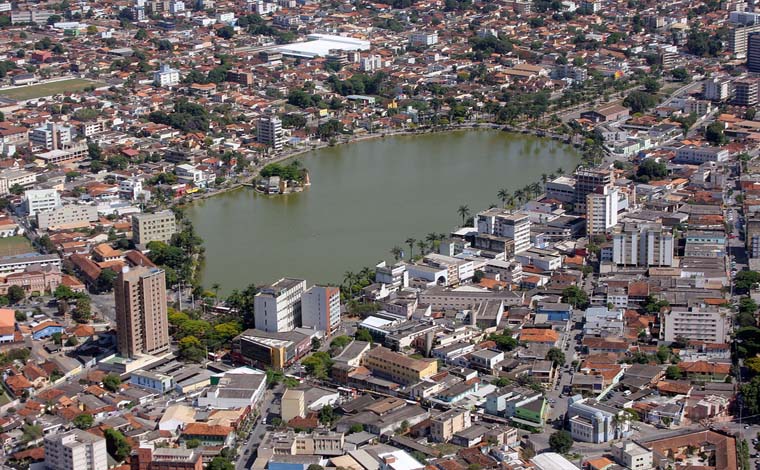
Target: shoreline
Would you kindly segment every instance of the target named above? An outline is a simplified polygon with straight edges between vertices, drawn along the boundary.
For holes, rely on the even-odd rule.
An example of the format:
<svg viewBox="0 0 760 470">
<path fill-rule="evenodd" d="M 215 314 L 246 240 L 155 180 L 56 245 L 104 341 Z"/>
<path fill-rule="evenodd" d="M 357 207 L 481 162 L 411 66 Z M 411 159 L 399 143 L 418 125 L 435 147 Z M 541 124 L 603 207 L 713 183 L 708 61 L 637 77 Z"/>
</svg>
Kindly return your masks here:
<svg viewBox="0 0 760 470">
<path fill-rule="evenodd" d="M 408 136 L 481 130 L 493 130 L 503 132 L 533 136 L 557 141 L 575 148 L 569 137 L 547 131 L 515 128 L 505 125 L 486 122 L 456 125 L 450 125 L 443 128 L 418 128 L 413 130 L 407 129 L 378 133 L 369 133 L 356 136 L 351 135 L 346 140 L 338 140 L 332 145 L 328 142 L 319 141 L 308 148 L 298 149 L 290 153 L 278 155 L 264 162 L 261 166 L 256 168 L 254 173 L 228 187 L 216 191 L 193 195 L 189 201 L 170 204 L 170 207 L 176 205 L 180 206 L 189 205 L 206 199 L 242 189 L 251 189 L 262 195 L 251 186 L 253 181 L 260 176 L 261 169 L 268 164 L 284 162 L 311 152 L 330 147 L 335 147 L 364 142 L 387 137 Z"/>
</svg>

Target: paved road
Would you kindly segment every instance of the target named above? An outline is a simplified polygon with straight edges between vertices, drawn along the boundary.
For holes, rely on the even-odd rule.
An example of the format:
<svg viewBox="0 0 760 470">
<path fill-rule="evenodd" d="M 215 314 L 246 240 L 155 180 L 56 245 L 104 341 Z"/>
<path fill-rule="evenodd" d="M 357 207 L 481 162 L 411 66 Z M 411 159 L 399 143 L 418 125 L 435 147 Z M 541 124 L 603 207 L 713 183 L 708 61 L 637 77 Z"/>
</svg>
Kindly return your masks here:
<svg viewBox="0 0 760 470">
<path fill-rule="evenodd" d="M 283 391 L 283 384 L 279 384 L 272 389 L 266 391 L 261 403 L 260 412 L 254 425 L 245 442 L 240 445 L 238 457 L 235 463 L 235 470 L 242 470 L 251 468 L 256 458 L 256 450 L 268 426 L 264 423 L 269 423 L 274 416 L 274 404 L 275 398 L 279 399 Z"/>
</svg>

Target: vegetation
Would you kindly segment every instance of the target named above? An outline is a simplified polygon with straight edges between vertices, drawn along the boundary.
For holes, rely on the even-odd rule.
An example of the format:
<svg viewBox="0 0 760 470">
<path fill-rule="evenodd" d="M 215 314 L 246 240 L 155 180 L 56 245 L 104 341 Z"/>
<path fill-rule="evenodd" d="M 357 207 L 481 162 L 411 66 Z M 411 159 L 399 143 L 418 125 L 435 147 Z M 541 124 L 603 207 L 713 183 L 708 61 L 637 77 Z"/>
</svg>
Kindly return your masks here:
<svg viewBox="0 0 760 470">
<path fill-rule="evenodd" d="M 574 442 L 569 432 L 561 430 L 552 434 L 549 439 L 549 445 L 552 451 L 562 454 L 565 454 L 569 452 Z"/>
<path fill-rule="evenodd" d="M 104 431 L 104 436 L 106 440 L 106 447 L 107 451 L 116 461 L 121 462 L 128 456 L 131 450 L 131 447 L 122 433 L 115 429 L 109 428 Z"/>
<path fill-rule="evenodd" d="M 92 427 L 94 422 L 92 415 L 84 413 L 74 418 L 73 423 L 77 428 L 82 429 L 88 429 Z"/>
<path fill-rule="evenodd" d="M 121 387 L 121 380 L 119 376 L 115 374 L 107 374 L 103 379 L 103 387 L 112 392 L 118 391 Z"/>
<path fill-rule="evenodd" d="M 518 343 L 516 339 L 512 337 L 512 332 L 508 329 L 499 334 L 493 333 L 489 338 L 489 340 L 494 341 L 499 349 L 506 351 L 512 351 L 517 347 Z"/>
<path fill-rule="evenodd" d="M 589 301 L 587 293 L 579 287 L 575 286 L 570 286 L 563 290 L 562 295 L 562 302 L 570 304 L 575 308 L 584 309 L 589 305 Z"/>
<path fill-rule="evenodd" d="M 272 176 L 277 176 L 284 180 L 303 182 L 307 173 L 306 169 L 302 167 L 301 163 L 296 160 L 286 165 L 282 165 L 277 163 L 272 163 L 265 166 L 261 170 L 260 175 L 265 178 L 268 178 Z"/>
<path fill-rule="evenodd" d="M 632 91 L 623 101 L 623 105 L 628 108 L 634 113 L 640 113 L 648 110 L 654 107 L 658 104 L 658 100 L 656 96 L 650 93 L 643 91 Z"/>
<path fill-rule="evenodd" d="M 333 364 L 332 360 L 327 352 L 316 352 L 302 361 L 302 365 L 306 368 L 307 373 L 316 378 L 323 379 L 327 378 L 330 370 Z"/>
</svg>

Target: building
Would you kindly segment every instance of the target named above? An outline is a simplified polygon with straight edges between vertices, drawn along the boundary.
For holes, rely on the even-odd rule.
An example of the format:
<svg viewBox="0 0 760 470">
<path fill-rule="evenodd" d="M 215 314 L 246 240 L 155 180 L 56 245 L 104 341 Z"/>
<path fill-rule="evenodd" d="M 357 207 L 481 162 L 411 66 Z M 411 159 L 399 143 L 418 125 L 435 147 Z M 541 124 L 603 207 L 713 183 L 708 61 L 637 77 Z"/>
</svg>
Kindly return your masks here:
<svg viewBox="0 0 760 470">
<path fill-rule="evenodd" d="M 71 145 L 72 141 L 72 128 L 68 126 L 62 126 L 55 123 L 50 123 L 36 128 L 31 131 L 29 135 L 29 139 L 32 145 L 47 150 L 57 150 L 65 147 Z"/>
<path fill-rule="evenodd" d="M 612 185 L 614 181 L 614 177 L 611 170 L 601 169 L 590 169 L 580 168 L 574 173 L 575 181 L 575 190 L 573 203 L 575 212 L 582 214 L 586 212 L 587 195 L 593 193 L 597 193 L 603 188 Z"/>
<path fill-rule="evenodd" d="M 133 242 L 139 246 L 145 246 L 152 241 L 158 241 L 166 243 L 170 242 L 171 238 L 177 231 L 175 215 L 171 210 L 166 210 L 161 212 L 136 214 L 132 216 L 132 224 Z"/>
<path fill-rule="evenodd" d="M 663 228 L 661 224 L 630 224 L 625 225 L 623 229 L 613 235 L 613 262 L 619 265 L 638 266 L 672 266 L 674 255 L 674 241 L 672 233 Z"/>
<path fill-rule="evenodd" d="M 222 377 L 216 376 L 211 378 L 211 387 L 205 391 L 197 399 L 198 406 L 203 408 L 226 409 L 244 409 L 248 407 L 254 408 L 263 395 L 266 387 L 266 375 L 262 373 L 225 373 Z"/>
<path fill-rule="evenodd" d="M 22 273 L 33 267 L 40 268 L 54 267 L 60 271 L 62 265 L 60 257 L 54 254 L 43 255 L 36 253 L 29 253 L 15 256 L 0 257 L 0 275 L 6 276 L 10 274 L 18 273 Z"/>
<path fill-rule="evenodd" d="M 750 72 L 756 73 L 760 72 L 760 32 L 756 32 L 749 34 L 748 38 L 747 53 L 747 67 Z"/>
<path fill-rule="evenodd" d="M 718 78 L 712 78 L 706 80 L 703 85 L 703 97 L 708 100 L 715 101 L 724 101 L 730 98 L 731 92 L 731 85 L 730 80 Z"/>
<path fill-rule="evenodd" d="M 555 199 L 565 203 L 573 203 L 575 199 L 575 179 L 571 177 L 562 175 L 546 183 L 545 188 L 546 197 L 550 199 Z"/>
<path fill-rule="evenodd" d="M 268 332 L 286 332 L 302 325 L 302 296 L 306 289 L 306 281 L 302 279 L 282 278 L 270 286 L 262 288 L 255 296 L 254 303 L 255 325 L 256 329 Z"/>
<path fill-rule="evenodd" d="M 337 329 L 340 324 L 341 319 L 340 312 L 341 308 L 340 303 L 340 291 L 338 287 L 320 286 L 313 286 L 304 292 L 302 296 L 302 326 L 313 328 L 320 331 L 324 331 L 328 337 Z"/>
<path fill-rule="evenodd" d="M 467 409 L 453 408 L 430 418 L 431 425 L 430 434 L 432 440 L 439 442 L 448 442 L 456 433 L 472 427 L 470 411 Z"/>
<path fill-rule="evenodd" d="M 730 315 L 718 309 L 712 309 L 696 307 L 685 308 L 675 307 L 660 314 L 661 318 L 661 328 L 663 340 L 671 342 L 683 338 L 690 340 L 703 341 L 707 343 L 725 343 L 730 329 Z"/>
<path fill-rule="evenodd" d="M 36 181 L 36 174 L 25 170 L 16 170 L 10 169 L 0 172 L 0 195 L 8 195 L 11 188 L 17 185 L 24 188 L 31 187 Z"/>
<path fill-rule="evenodd" d="M 161 447 L 163 448 L 156 448 L 151 444 L 145 443 L 141 443 L 140 447 L 132 452 L 130 460 L 130 470 L 203 470 L 203 462 L 202 453 L 196 449 Z"/>
<path fill-rule="evenodd" d="M 36 217 L 38 228 L 45 230 L 52 227 L 76 227 L 87 226 L 91 222 L 99 220 L 98 210 L 96 206 L 71 204 L 49 210 L 37 212 Z"/>
<path fill-rule="evenodd" d="M 56 209 L 62 205 L 59 193 L 54 189 L 40 189 L 38 190 L 27 190 L 24 194 L 24 208 L 29 216 L 35 216 L 38 212 Z"/>
<path fill-rule="evenodd" d="M 178 85 L 180 81 L 180 75 L 179 70 L 173 68 L 166 64 L 161 64 L 159 71 L 154 72 L 153 79 L 155 85 L 161 87 L 170 87 Z"/>
<path fill-rule="evenodd" d="M 437 362 L 415 359 L 380 346 L 372 349 L 365 355 L 364 366 L 371 370 L 374 375 L 394 381 L 404 385 L 414 384 L 437 373 Z"/>
<path fill-rule="evenodd" d="M 514 242 L 514 250 L 516 254 L 531 247 L 530 234 L 531 221 L 528 215 L 523 213 L 513 213 L 502 209 L 494 208 L 479 212 L 476 219 L 478 233 L 506 238 Z"/>
<path fill-rule="evenodd" d="M 531 461 L 533 463 L 537 470 L 577 470 L 578 467 L 561 455 L 553 452 L 544 452 L 532 458 Z"/>
<path fill-rule="evenodd" d="M 78 429 L 63 433 L 51 433 L 45 436 L 44 443 L 45 466 L 51 470 L 108 470 L 108 459 L 105 439 L 94 434 Z"/>
<path fill-rule="evenodd" d="M 425 47 L 433 45 L 438 43 L 438 36 L 437 32 L 427 33 L 429 32 L 413 32 L 409 38 L 410 45 L 414 47 Z"/>
<path fill-rule="evenodd" d="M 13 25 L 29 23 L 40 25 L 47 25 L 48 18 L 56 14 L 56 12 L 52 10 L 45 10 L 34 8 L 27 10 L 15 10 L 11 11 L 11 22 Z"/>
<path fill-rule="evenodd" d="M 252 72 L 247 71 L 240 69 L 234 69 L 227 72 L 227 82 L 237 83 L 241 85 L 248 86 L 253 85 L 254 81 Z"/>
<path fill-rule="evenodd" d="M 133 268 L 123 268 L 114 285 L 118 351 L 122 356 L 132 358 L 144 354 L 154 355 L 168 351 L 169 346 L 168 323 L 165 274 L 163 270 L 153 267 L 138 266 Z"/>
<path fill-rule="evenodd" d="M 729 49 L 732 53 L 733 57 L 738 58 L 744 58 L 747 56 L 749 36 L 754 33 L 760 32 L 760 24 L 752 24 L 750 25 L 738 25 L 729 29 Z"/>
<path fill-rule="evenodd" d="M 287 389 L 284 393 L 281 400 L 281 418 L 284 423 L 287 423 L 294 418 L 298 417 L 302 418 L 305 417 L 305 394 L 303 390 Z"/>
<path fill-rule="evenodd" d="M 583 442 L 602 443 L 628 435 L 629 423 L 615 417 L 621 415 L 621 411 L 617 409 L 590 399 L 584 399 L 579 394 L 570 398 L 567 415 L 570 421 L 571 433 L 574 440 Z"/>
<path fill-rule="evenodd" d="M 602 186 L 598 191 L 587 194 L 586 199 L 586 227 L 587 235 L 605 234 L 617 224 L 619 191 L 617 187 L 611 186 Z"/>
<path fill-rule="evenodd" d="M 281 120 L 276 116 L 272 115 L 268 115 L 260 118 L 258 122 L 257 131 L 257 135 L 258 141 L 271 147 L 278 152 L 282 150 L 284 143 L 284 137 Z"/>
<path fill-rule="evenodd" d="M 648 470 L 653 468 L 653 452 L 635 441 L 625 441 L 623 442 L 617 442 L 612 445 L 612 453 L 613 457 L 617 463 L 631 470 Z"/>
<path fill-rule="evenodd" d="M 724 162 L 728 160 L 729 155 L 729 151 L 725 149 L 717 147 L 707 147 L 685 146 L 678 149 L 674 160 L 680 163 L 691 164 L 702 164 L 708 162 Z M 757 92 L 757 87 L 754 88 Z"/>
<path fill-rule="evenodd" d="M 254 329 L 250 329 L 245 331 L 232 340 L 231 358 L 237 363 L 264 368 L 271 368 L 280 370 L 290 365 L 308 353 L 311 349 L 311 339 L 309 335 L 293 331 L 272 333 Z"/>
<path fill-rule="evenodd" d="M 739 106 L 755 106 L 758 102 L 758 82 L 754 79 L 746 79 L 742 80 L 738 80 L 734 82 L 734 96 L 733 103 Z"/>
</svg>

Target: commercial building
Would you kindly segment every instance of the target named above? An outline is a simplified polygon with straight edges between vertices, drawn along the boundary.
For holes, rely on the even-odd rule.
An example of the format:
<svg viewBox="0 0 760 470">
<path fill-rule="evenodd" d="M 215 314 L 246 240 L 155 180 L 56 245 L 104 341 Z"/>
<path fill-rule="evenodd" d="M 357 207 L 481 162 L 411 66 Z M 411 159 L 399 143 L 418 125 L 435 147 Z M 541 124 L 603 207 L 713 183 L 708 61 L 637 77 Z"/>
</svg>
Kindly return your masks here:
<svg viewBox="0 0 760 470">
<path fill-rule="evenodd" d="M 573 203 L 575 212 L 581 214 L 586 213 L 587 195 L 591 193 L 598 193 L 601 188 L 611 185 L 614 182 L 613 171 L 604 169 L 590 169 L 580 168 L 574 173 L 575 181 L 575 191 Z"/>
<path fill-rule="evenodd" d="M 144 354 L 153 355 L 168 351 L 169 347 L 168 322 L 165 278 L 165 274 L 163 270 L 153 267 L 138 266 L 130 269 L 125 267 L 119 275 L 114 285 L 118 351 L 122 356 L 132 358 Z"/>
<path fill-rule="evenodd" d="M 141 443 L 140 447 L 132 453 L 130 460 L 130 470 L 203 470 L 203 462 L 202 453 L 195 449 L 162 447 L 164 448 L 156 448 L 151 444 L 145 443 Z"/>
<path fill-rule="evenodd" d="M 565 203 L 573 203 L 575 199 L 575 179 L 571 177 L 562 175 L 551 181 L 547 181 L 545 188 L 546 197 L 550 199 L 555 199 Z"/>
<path fill-rule="evenodd" d="M 313 286 L 304 292 L 302 296 L 302 326 L 313 328 L 320 331 L 324 331 L 328 337 L 339 327 L 341 319 L 340 312 L 340 291 L 338 287 L 320 286 Z"/>
<path fill-rule="evenodd" d="M 161 64 L 159 71 L 154 72 L 153 79 L 155 85 L 161 87 L 167 87 L 176 86 L 180 81 L 180 77 L 179 70 L 175 69 L 170 66 L 166 64 Z"/>
<path fill-rule="evenodd" d="M 71 204 L 49 210 L 45 210 L 37 213 L 36 218 L 38 228 L 45 230 L 51 227 L 76 227 L 85 226 L 100 219 L 96 206 Z"/>
<path fill-rule="evenodd" d="M 33 267 L 47 268 L 48 267 L 54 267 L 60 270 L 62 266 L 60 256 L 52 254 L 44 255 L 36 253 L 29 253 L 15 256 L 0 257 L 0 275 L 5 275 L 24 272 Z"/>
<path fill-rule="evenodd" d="M 256 295 L 254 301 L 255 328 L 267 332 L 283 332 L 290 331 L 302 325 L 302 296 L 306 289 L 306 281 L 302 279 L 282 278 L 270 286 L 262 288 Z"/>
<path fill-rule="evenodd" d="M 68 126 L 64 126 L 54 123 L 49 123 L 32 130 L 29 135 L 29 139 L 32 145 L 47 150 L 57 150 L 69 146 L 72 142 L 72 128 Z"/>
<path fill-rule="evenodd" d="M 750 72 L 756 73 L 760 72 L 760 32 L 756 32 L 749 34 L 748 38 L 747 55 L 747 67 Z"/>
<path fill-rule="evenodd" d="M 602 443 L 625 437 L 629 432 L 629 422 L 614 417 L 621 414 L 620 410 L 600 403 L 590 399 L 584 399 L 579 394 L 570 398 L 567 415 L 570 421 L 571 433 L 574 440 L 583 442 Z"/>
<path fill-rule="evenodd" d="M 281 400 L 281 418 L 284 423 L 288 423 L 292 419 L 298 417 L 305 418 L 305 394 L 303 390 L 287 389 L 284 393 Z"/>
<path fill-rule="evenodd" d="M 664 341 L 675 341 L 680 338 L 709 343 L 726 343 L 730 326 L 730 315 L 718 309 L 712 309 L 696 307 L 684 308 L 674 307 L 668 311 L 661 313 L 662 337 Z"/>
<path fill-rule="evenodd" d="M 255 407 L 263 395 L 266 388 L 266 375 L 262 373 L 226 373 L 222 376 L 211 377 L 211 387 L 198 397 L 198 407 L 220 409 L 244 409 L 248 407 Z"/>
<path fill-rule="evenodd" d="M 45 466 L 51 470 L 108 470 L 108 458 L 106 448 L 106 442 L 104 438 L 80 429 L 75 429 L 65 433 L 52 433 L 45 436 L 44 443 Z"/>
<path fill-rule="evenodd" d="M 364 361 L 364 365 L 376 375 L 399 383 L 405 385 L 414 384 L 425 378 L 429 377 L 437 373 L 437 362 L 417 359 L 392 351 L 384 347 L 380 346 L 372 349 L 366 355 Z"/>
<path fill-rule="evenodd" d="M 480 212 L 477 216 L 476 221 L 478 233 L 503 237 L 514 241 L 514 250 L 516 254 L 531 247 L 530 236 L 530 232 L 531 222 L 529 216 L 523 213 L 514 213 L 501 209 L 495 208 Z"/>
<path fill-rule="evenodd" d="M 430 418 L 431 424 L 430 433 L 432 440 L 439 442 L 448 442 L 456 433 L 469 428 L 472 426 L 470 411 L 467 409 L 453 408 Z"/>
<path fill-rule="evenodd" d="M 311 349 L 311 336 L 294 331 L 272 333 L 250 328 L 233 339 L 231 357 L 237 363 L 266 368 L 283 369 L 307 354 Z"/>
<path fill-rule="evenodd" d="M 725 101 L 731 96 L 731 85 L 729 80 L 720 78 L 712 78 L 706 80 L 703 84 L 703 97 L 708 100 L 715 101 Z"/>
<path fill-rule="evenodd" d="M 132 216 L 132 224 L 133 242 L 139 246 L 144 246 L 153 241 L 159 241 L 168 243 L 177 230 L 175 215 L 171 210 L 161 211 L 162 212 L 136 214 Z"/>
<path fill-rule="evenodd" d="M 437 32 L 427 33 L 429 32 L 413 32 L 409 38 L 410 45 L 414 47 L 424 47 L 433 45 L 438 43 L 438 36 Z"/>
<path fill-rule="evenodd" d="M 598 189 L 598 191 L 587 194 L 586 203 L 586 227 L 587 235 L 605 234 L 617 224 L 619 189 L 613 186 L 603 186 Z"/>
<path fill-rule="evenodd" d="M 663 228 L 661 224 L 638 224 L 628 223 L 620 232 L 613 234 L 613 262 L 619 265 L 638 266 L 673 266 L 674 242 L 672 233 Z"/>
<path fill-rule="evenodd" d="M 282 150 L 284 143 L 284 136 L 282 126 L 282 121 L 277 116 L 271 115 L 264 116 L 259 119 L 257 129 L 257 137 L 259 142 L 271 146 L 276 151 Z"/>
<path fill-rule="evenodd" d="M 56 14 L 56 12 L 52 10 L 45 10 L 34 8 L 29 10 L 13 10 L 11 13 L 11 23 L 14 25 L 18 24 L 31 23 L 41 25 L 47 25 L 48 18 Z"/>
<path fill-rule="evenodd" d="M 29 216 L 35 216 L 38 212 L 56 209 L 62 205 L 59 193 L 54 189 L 41 189 L 37 190 L 27 190 L 24 194 L 24 206 L 26 211 Z"/>
<path fill-rule="evenodd" d="M 733 103 L 740 106 L 755 106 L 758 102 L 758 84 L 757 80 L 748 78 L 743 80 L 738 80 L 734 82 L 734 96 Z"/>
<path fill-rule="evenodd" d="M 729 151 L 723 148 L 717 147 L 707 147 L 685 146 L 677 150 L 675 160 L 680 163 L 691 164 L 702 164 L 708 162 L 724 162 L 728 160 L 729 155 Z"/>
<path fill-rule="evenodd" d="M 623 442 L 617 442 L 612 445 L 612 453 L 613 457 L 617 463 L 631 470 L 648 470 L 653 468 L 653 452 L 635 441 L 625 441 Z"/>
<path fill-rule="evenodd" d="M 11 188 L 17 185 L 26 188 L 32 186 L 36 181 L 36 174 L 25 170 L 18 170 L 8 169 L 0 172 L 0 195 L 8 195 Z"/>
<path fill-rule="evenodd" d="M 578 467 L 561 455 L 553 452 L 544 452 L 532 458 L 531 461 L 533 463 L 537 470 L 577 470 Z"/>
</svg>

